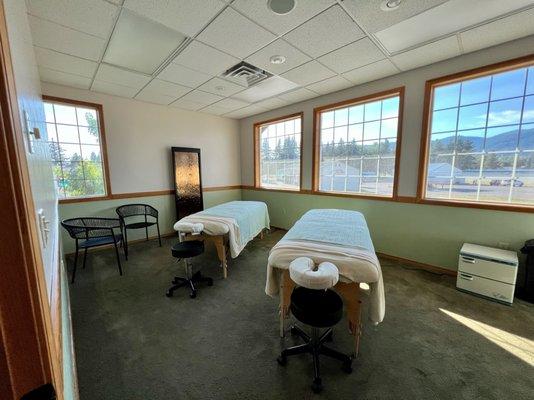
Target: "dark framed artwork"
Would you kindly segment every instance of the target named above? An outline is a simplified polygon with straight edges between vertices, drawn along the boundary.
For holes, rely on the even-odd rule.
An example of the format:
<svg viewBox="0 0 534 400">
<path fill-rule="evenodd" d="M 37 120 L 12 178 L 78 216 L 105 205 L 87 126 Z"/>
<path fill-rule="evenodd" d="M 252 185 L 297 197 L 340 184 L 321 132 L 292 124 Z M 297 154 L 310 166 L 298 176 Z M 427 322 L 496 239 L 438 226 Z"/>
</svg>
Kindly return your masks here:
<svg viewBox="0 0 534 400">
<path fill-rule="evenodd" d="M 196 148 L 172 147 L 172 158 L 174 178 L 176 211 L 177 221 L 189 215 L 203 210 L 202 179 L 201 178 L 201 158 L 200 149 Z"/>
</svg>

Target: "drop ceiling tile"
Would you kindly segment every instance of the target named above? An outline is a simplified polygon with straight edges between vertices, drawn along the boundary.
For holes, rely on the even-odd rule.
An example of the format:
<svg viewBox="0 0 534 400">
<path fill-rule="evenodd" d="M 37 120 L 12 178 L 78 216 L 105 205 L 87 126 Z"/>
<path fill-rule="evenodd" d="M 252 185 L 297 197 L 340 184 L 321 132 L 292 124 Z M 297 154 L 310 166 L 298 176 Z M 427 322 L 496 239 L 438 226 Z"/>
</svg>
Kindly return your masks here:
<svg viewBox="0 0 534 400">
<path fill-rule="evenodd" d="M 164 105 L 168 105 L 174 101 L 177 97 L 166 95 L 149 90 L 143 89 L 140 93 L 136 95 L 135 99 L 157 104 Z"/>
<path fill-rule="evenodd" d="M 152 74 L 184 41 L 186 37 L 180 33 L 151 20 L 140 16 L 130 11 L 123 9 L 108 44 L 103 60 L 107 63 L 148 74 Z"/>
<path fill-rule="evenodd" d="M 39 67 L 39 73 L 41 81 L 46 82 L 68 86 L 85 89 L 89 89 L 91 83 L 91 79 L 86 77 L 81 76 L 67 73 L 43 67 Z"/>
<path fill-rule="evenodd" d="M 378 31 L 393 25 L 445 2 L 449 0 L 414 0 L 404 1 L 398 9 L 390 11 L 383 11 L 380 6 L 382 1 L 356 0 L 344 0 L 343 4 L 346 9 L 355 19 L 362 28 L 371 33 Z"/>
<path fill-rule="evenodd" d="M 171 97 L 175 99 L 182 96 L 190 91 L 191 89 L 187 87 L 177 84 L 157 79 L 153 79 L 143 90 L 144 91 Z"/>
<path fill-rule="evenodd" d="M 254 103 L 289 91 L 297 88 L 298 84 L 280 76 L 275 75 L 260 82 L 259 83 L 233 96 L 234 98 L 251 103 Z"/>
<path fill-rule="evenodd" d="M 238 119 L 253 115 L 262 113 L 269 110 L 264 108 L 257 106 L 253 104 L 244 108 L 225 114 L 223 115 L 226 117 L 232 118 L 236 118 Z"/>
<path fill-rule="evenodd" d="M 265 0 L 237 0 L 232 3 L 232 7 L 238 10 L 259 24 L 273 32 L 281 35 L 296 27 L 336 2 L 333 0 L 297 1 L 294 9 L 289 14 L 283 15 L 278 15 L 269 9 Z"/>
<path fill-rule="evenodd" d="M 110 82 L 101 81 L 95 80 L 92 85 L 91 90 L 94 91 L 122 97 L 133 98 L 139 90 L 139 89 L 134 88 L 121 85 Z"/>
<path fill-rule="evenodd" d="M 196 111 L 206 106 L 205 105 L 205 104 L 197 102 L 185 100 L 182 98 L 177 100 L 170 104 L 172 107 L 176 107 L 182 109 L 192 111 Z"/>
<path fill-rule="evenodd" d="M 241 86 L 225 80 L 217 77 L 215 77 L 202 85 L 197 89 L 207 92 L 211 93 L 225 97 L 230 96 L 234 94 L 244 90 L 245 88 Z"/>
<path fill-rule="evenodd" d="M 324 54 L 364 37 L 365 35 L 357 25 L 339 5 L 335 5 L 284 36 L 286 40 L 299 49 L 314 57 L 318 57 Z"/>
<path fill-rule="evenodd" d="M 144 0 L 125 0 L 124 7 L 178 31 L 190 36 L 197 34 L 212 18 L 220 12 L 225 5 L 221 2 L 217 0 L 203 0 L 199 6 L 199 0 L 150 1 Z"/>
<path fill-rule="evenodd" d="M 300 88 L 280 95 L 277 97 L 289 103 L 295 103 L 319 96 L 314 92 L 305 88 Z"/>
<path fill-rule="evenodd" d="M 391 59 L 400 69 L 404 71 L 430 64 L 457 56 L 461 54 L 460 48 L 458 42 L 457 36 L 456 35 L 425 45 L 391 57 Z"/>
<path fill-rule="evenodd" d="M 63 53 L 95 61 L 99 61 L 105 47 L 106 41 L 100 38 L 65 27 L 33 16 L 28 17 L 32 33 L 33 43 L 36 46 L 53 50 Z"/>
<path fill-rule="evenodd" d="M 229 110 L 218 106 L 216 104 L 212 104 L 200 110 L 201 112 L 210 114 L 215 115 L 219 115 L 219 116 L 223 114 L 228 113 Z"/>
<path fill-rule="evenodd" d="M 241 58 L 245 58 L 270 42 L 276 38 L 273 34 L 239 14 L 231 8 L 227 8 L 198 36 L 198 40 L 213 46 L 234 56 Z"/>
<path fill-rule="evenodd" d="M 239 109 L 247 106 L 251 104 L 240 100 L 239 100 L 231 98 L 226 98 L 214 104 L 214 106 L 216 106 L 220 108 L 224 108 L 227 112 Z"/>
<path fill-rule="evenodd" d="M 173 62 L 187 67 L 196 71 L 203 72 L 212 75 L 218 75 L 230 67 L 239 62 L 239 59 L 224 53 L 211 47 L 197 41 L 192 41 L 173 61 Z"/>
<path fill-rule="evenodd" d="M 274 97 L 274 98 L 267 99 L 254 104 L 254 106 L 260 107 L 265 109 L 270 110 L 282 107 L 288 104 L 288 102 L 278 98 Z"/>
<path fill-rule="evenodd" d="M 28 14 L 36 16 L 61 25 L 105 39 L 107 39 L 112 29 L 119 10 L 117 6 L 103 0 L 32 0 L 27 0 Z"/>
<path fill-rule="evenodd" d="M 335 73 L 316 61 L 311 61 L 307 63 L 289 71 L 282 75 L 285 78 L 302 86 L 305 86 L 325 79 L 336 75 Z"/>
<path fill-rule="evenodd" d="M 216 102 L 223 99 L 223 97 L 210 93 L 205 92 L 198 90 L 194 90 L 183 96 L 180 100 L 190 101 L 202 104 L 205 106 Z"/>
<path fill-rule="evenodd" d="M 366 37 L 355 42 L 338 49 L 319 58 L 318 61 L 325 65 L 336 72 L 341 73 L 378 61 L 385 58 L 385 56 L 382 52 L 369 38 Z"/>
<path fill-rule="evenodd" d="M 499 17 L 524 7 L 532 5 L 532 0 L 516 0 L 512 1 L 488 0 L 467 1 L 463 0 L 450 0 L 442 4 L 375 33 L 375 37 L 379 40 L 389 52 L 394 53 L 434 40 Z"/>
<path fill-rule="evenodd" d="M 293 68 L 303 64 L 311 60 L 311 58 L 286 42 L 282 39 L 278 39 L 252 55 L 245 60 L 251 64 L 278 75 L 283 73 Z M 283 55 L 287 60 L 282 64 L 272 64 L 269 59 L 274 55 Z"/>
<path fill-rule="evenodd" d="M 211 75 L 205 74 L 201 72 L 196 71 L 175 63 L 170 63 L 158 76 L 159 79 L 183 85 L 188 87 L 195 88 L 207 81 L 211 78 Z"/>
<path fill-rule="evenodd" d="M 342 76 L 349 80 L 354 84 L 360 84 L 372 81 L 392 75 L 398 73 L 399 71 L 389 60 L 385 59 L 356 69 L 345 73 Z"/>
<path fill-rule="evenodd" d="M 37 62 L 39 66 L 59 71 L 73 74 L 89 78 L 93 77 L 98 65 L 97 63 L 76 57 L 64 54 L 51 50 L 38 47 L 34 47 L 34 51 L 36 56 Z"/>
<path fill-rule="evenodd" d="M 349 81 L 341 76 L 338 75 L 316 83 L 307 86 L 307 88 L 319 94 L 325 94 L 330 93 L 347 88 L 353 86 L 352 82 Z"/>
<path fill-rule="evenodd" d="M 132 72 L 105 64 L 100 64 L 95 79 L 102 81 L 108 82 L 137 89 L 138 90 L 145 86 L 149 82 L 151 78 L 150 76 Z"/>
<path fill-rule="evenodd" d="M 493 22 L 479 26 L 461 33 L 460 36 L 464 52 L 470 52 L 502 43 L 530 35 L 534 35 L 534 8 L 499 19 Z"/>
</svg>

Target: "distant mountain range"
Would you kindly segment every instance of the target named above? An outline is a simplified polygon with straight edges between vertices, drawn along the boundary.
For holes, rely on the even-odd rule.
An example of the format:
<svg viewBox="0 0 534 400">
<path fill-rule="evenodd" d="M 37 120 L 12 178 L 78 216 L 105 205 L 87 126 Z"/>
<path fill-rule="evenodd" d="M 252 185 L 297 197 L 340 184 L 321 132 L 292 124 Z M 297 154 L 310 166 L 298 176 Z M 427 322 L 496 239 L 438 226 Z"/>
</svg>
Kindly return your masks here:
<svg viewBox="0 0 534 400">
<path fill-rule="evenodd" d="M 515 149 L 517 142 L 519 128 L 508 132 L 503 133 L 487 138 L 486 147 L 486 151 L 494 151 Z M 520 143 L 521 148 L 534 149 L 534 128 L 529 129 L 522 129 Z M 484 138 L 476 136 L 460 136 L 465 140 L 471 142 L 473 147 L 473 151 L 477 152 L 483 150 L 484 144 Z M 455 137 L 448 137 L 446 138 L 432 141 L 433 144 L 440 143 L 444 146 L 447 146 L 455 140 Z"/>
</svg>

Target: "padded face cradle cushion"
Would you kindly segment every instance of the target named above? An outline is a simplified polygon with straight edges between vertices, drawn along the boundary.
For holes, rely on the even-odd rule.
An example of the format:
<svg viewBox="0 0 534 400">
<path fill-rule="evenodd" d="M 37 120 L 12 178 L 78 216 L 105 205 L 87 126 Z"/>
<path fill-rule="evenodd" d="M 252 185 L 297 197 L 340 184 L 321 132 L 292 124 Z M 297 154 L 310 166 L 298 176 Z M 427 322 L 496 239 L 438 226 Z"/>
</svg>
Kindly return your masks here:
<svg viewBox="0 0 534 400">
<path fill-rule="evenodd" d="M 289 267 L 290 278 L 298 285 L 310 289 L 320 290 L 321 289 L 327 289 L 334 286 L 339 281 L 339 272 L 336 266 L 329 262 L 323 262 L 319 264 L 316 270 L 314 270 L 315 266 L 314 261 L 307 257 L 299 257 L 292 261 Z"/>
<path fill-rule="evenodd" d="M 185 258 L 189 258 L 197 256 L 204 252 L 204 243 L 201 241 L 184 241 L 186 242 L 181 242 L 174 245 L 171 250 L 172 256 L 181 259 Z"/>
</svg>

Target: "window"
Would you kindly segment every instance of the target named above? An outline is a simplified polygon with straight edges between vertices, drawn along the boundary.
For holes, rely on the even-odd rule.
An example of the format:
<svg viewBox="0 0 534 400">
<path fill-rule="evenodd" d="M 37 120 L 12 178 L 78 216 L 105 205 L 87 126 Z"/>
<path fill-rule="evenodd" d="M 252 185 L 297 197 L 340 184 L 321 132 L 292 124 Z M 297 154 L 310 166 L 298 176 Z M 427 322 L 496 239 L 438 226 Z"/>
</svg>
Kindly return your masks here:
<svg viewBox="0 0 534 400">
<path fill-rule="evenodd" d="M 258 123 L 254 125 L 255 135 L 255 186 L 263 188 L 293 190 L 299 190 L 301 179 L 301 149 L 302 127 L 302 112 L 275 120 Z"/>
<path fill-rule="evenodd" d="M 477 203 L 490 203 L 502 205 L 534 205 L 534 67 L 527 65 L 516 65 L 497 68 L 485 68 L 485 73 L 471 72 L 453 80 L 443 78 L 427 83 L 429 108 L 424 159 L 424 167 L 420 192 L 425 199 Z"/>
<path fill-rule="evenodd" d="M 110 192 L 107 182 L 105 163 L 106 159 L 104 145 L 105 141 L 101 123 L 102 118 L 100 105 L 44 97 L 44 104 L 46 123 L 56 189 L 60 200 L 67 199 L 75 199 L 108 196 Z"/>
<path fill-rule="evenodd" d="M 404 88 L 398 88 L 386 92 L 316 109 L 316 125 L 314 175 L 314 191 L 385 197 L 392 198 L 396 191 L 396 162 L 400 139 L 400 125 L 399 120 L 401 116 Z"/>
</svg>

